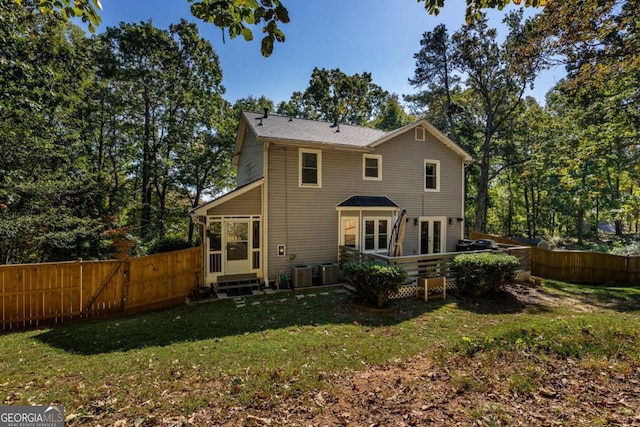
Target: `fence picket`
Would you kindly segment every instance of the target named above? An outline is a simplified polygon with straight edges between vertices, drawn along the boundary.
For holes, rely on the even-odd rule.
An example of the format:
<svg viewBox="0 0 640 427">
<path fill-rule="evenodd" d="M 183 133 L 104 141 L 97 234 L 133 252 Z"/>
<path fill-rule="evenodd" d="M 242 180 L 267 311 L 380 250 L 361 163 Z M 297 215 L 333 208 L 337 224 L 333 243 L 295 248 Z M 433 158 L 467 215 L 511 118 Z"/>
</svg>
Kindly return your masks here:
<svg viewBox="0 0 640 427">
<path fill-rule="evenodd" d="M 546 250 L 532 246 L 531 251 L 531 274 L 549 279 L 575 283 L 596 284 L 613 282 L 634 285 L 640 285 L 640 256 L 623 256 L 583 251 Z M 484 233 L 473 232 L 469 233 L 471 239 L 492 239 L 498 243 L 522 245 L 522 243 Z"/>
<path fill-rule="evenodd" d="M 124 260 L 94 261 L 82 261 L 55 263 L 12 265 L 0 265 L 0 299 L 2 330 L 15 329 L 37 326 L 43 323 L 58 323 L 78 317 L 98 317 L 133 311 L 143 311 L 180 304 L 194 287 L 199 286 L 202 278 L 202 249 L 198 247 L 174 252 Z"/>
</svg>

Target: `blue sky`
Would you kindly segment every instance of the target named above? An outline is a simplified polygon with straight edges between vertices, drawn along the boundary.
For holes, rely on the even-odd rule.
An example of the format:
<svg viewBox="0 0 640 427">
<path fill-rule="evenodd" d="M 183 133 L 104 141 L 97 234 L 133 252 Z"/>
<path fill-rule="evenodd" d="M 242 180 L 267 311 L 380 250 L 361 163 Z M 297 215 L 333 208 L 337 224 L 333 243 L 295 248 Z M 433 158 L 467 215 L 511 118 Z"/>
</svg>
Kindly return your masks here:
<svg viewBox="0 0 640 427">
<path fill-rule="evenodd" d="M 249 95 L 256 97 L 263 95 L 277 103 L 288 99 L 294 91 L 306 90 L 313 67 L 330 69 L 337 68 L 348 74 L 372 72 L 373 81 L 387 91 L 402 95 L 417 92 L 406 81 L 413 76 L 415 65 L 413 56 L 420 48 L 419 44 L 423 33 L 442 23 L 446 25 L 451 35 L 464 23 L 464 2 L 460 0 L 447 0 L 439 16 L 430 16 L 416 0 L 282 0 L 289 11 L 291 23 L 281 26 L 286 36 L 286 43 L 277 43 L 271 57 L 265 58 L 260 55 L 261 31 L 254 31 L 255 41 L 247 42 L 241 37 L 223 43 L 221 30 L 211 24 L 203 23 L 191 16 L 188 0 L 103 0 L 102 22 L 97 32 L 123 22 L 138 22 L 151 20 L 156 27 L 163 29 L 183 18 L 198 23 L 201 35 L 212 43 L 219 55 L 224 77 L 225 97 L 230 102 Z M 544 93 L 563 76 L 562 69 L 548 72 L 537 80 L 535 89 L 528 93 L 544 103 Z M 489 11 L 490 25 L 499 28 L 505 12 Z M 535 14 L 535 8 L 526 12 Z"/>
</svg>

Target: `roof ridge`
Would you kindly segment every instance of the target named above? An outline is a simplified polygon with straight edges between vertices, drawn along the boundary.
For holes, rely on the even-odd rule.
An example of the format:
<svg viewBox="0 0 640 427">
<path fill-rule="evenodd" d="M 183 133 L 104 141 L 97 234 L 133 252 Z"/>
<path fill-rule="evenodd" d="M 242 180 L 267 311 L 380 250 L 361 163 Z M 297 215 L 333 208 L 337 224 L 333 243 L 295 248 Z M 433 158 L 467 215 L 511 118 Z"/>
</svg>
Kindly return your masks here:
<svg viewBox="0 0 640 427">
<path fill-rule="evenodd" d="M 290 115 L 284 115 L 276 113 L 269 112 L 269 117 L 274 116 L 274 117 L 290 119 L 291 118 L 299 120 L 317 123 L 322 123 L 333 124 L 333 122 L 328 120 L 320 120 L 316 119 L 304 118 L 299 117 Z M 361 128 L 376 131 L 386 135 L 386 131 L 363 125 L 359 125 L 343 122 L 338 123 L 342 126 L 347 126 L 357 128 Z M 258 112 L 254 111 L 244 110 L 243 113 L 256 114 L 264 115 L 264 112 Z"/>
</svg>

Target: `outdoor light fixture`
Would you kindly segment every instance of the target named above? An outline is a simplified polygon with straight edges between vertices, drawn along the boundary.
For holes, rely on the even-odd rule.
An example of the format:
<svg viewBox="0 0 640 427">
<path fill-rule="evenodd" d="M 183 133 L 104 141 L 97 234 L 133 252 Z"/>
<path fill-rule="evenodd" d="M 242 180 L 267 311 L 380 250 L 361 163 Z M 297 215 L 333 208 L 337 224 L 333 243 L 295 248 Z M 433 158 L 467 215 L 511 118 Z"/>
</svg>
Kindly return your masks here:
<svg viewBox="0 0 640 427">
<path fill-rule="evenodd" d="M 417 226 L 418 224 L 418 218 L 416 218 L 418 217 L 414 218 L 414 226 Z"/>
</svg>

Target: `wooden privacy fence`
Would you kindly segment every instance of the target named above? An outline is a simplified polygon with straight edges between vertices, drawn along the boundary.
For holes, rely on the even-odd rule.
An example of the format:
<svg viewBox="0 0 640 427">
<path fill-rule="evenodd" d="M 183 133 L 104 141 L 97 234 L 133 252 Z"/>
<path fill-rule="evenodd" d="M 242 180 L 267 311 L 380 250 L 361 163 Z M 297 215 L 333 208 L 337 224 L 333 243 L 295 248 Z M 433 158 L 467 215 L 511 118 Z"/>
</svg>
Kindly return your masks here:
<svg viewBox="0 0 640 427">
<path fill-rule="evenodd" d="M 201 284 L 202 266 L 202 248 L 192 248 L 179 251 L 123 260 L 95 261 L 82 261 L 38 264 L 0 265 L 0 303 L 2 310 L 2 330 L 32 327 L 45 323 L 57 323 L 72 319 L 95 317 L 152 310 L 181 304 L 192 290 Z"/>
<path fill-rule="evenodd" d="M 622 256 L 600 253 L 581 251 L 554 251 L 531 247 L 531 274 L 545 278 L 575 283 L 596 284 L 611 282 L 635 285 L 640 285 L 640 256 Z M 519 243 L 508 239 L 482 233 L 470 232 L 470 239 L 494 239 L 497 243 L 514 244 Z"/>
</svg>

